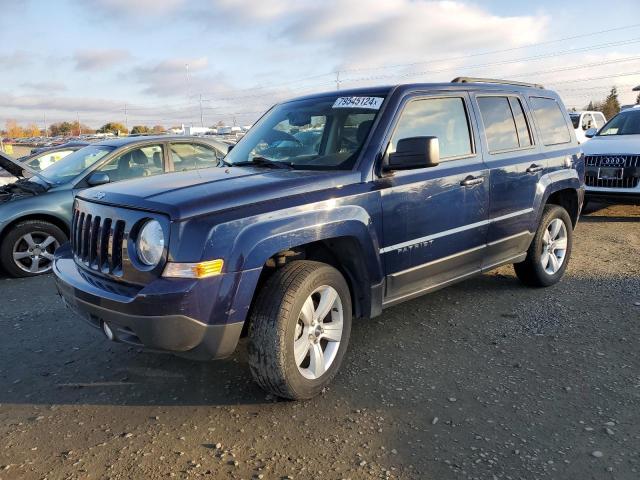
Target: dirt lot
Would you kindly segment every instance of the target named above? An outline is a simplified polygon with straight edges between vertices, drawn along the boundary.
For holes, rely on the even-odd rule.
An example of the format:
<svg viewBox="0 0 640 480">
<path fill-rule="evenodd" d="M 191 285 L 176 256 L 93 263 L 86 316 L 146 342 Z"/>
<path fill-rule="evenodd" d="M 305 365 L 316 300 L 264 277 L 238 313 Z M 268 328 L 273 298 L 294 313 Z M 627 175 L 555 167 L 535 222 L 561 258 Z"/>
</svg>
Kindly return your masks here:
<svg viewBox="0 0 640 480">
<path fill-rule="evenodd" d="M 0 479 L 110 478 L 114 479 L 175 478 L 353 479 L 368 478 L 430 479 L 640 479 L 640 207 L 617 206 L 591 211 L 577 227 L 574 254 L 566 277 L 559 285 L 538 291 L 520 286 L 510 266 L 388 310 L 379 318 L 354 325 L 350 349 L 340 375 L 321 397 L 299 404 L 271 398 L 252 383 L 242 348 L 234 358 L 215 363 L 201 364 L 110 343 L 72 316 L 57 299 L 51 277 L 25 280 L 0 279 L 1 305 L 0 320 Z"/>
</svg>

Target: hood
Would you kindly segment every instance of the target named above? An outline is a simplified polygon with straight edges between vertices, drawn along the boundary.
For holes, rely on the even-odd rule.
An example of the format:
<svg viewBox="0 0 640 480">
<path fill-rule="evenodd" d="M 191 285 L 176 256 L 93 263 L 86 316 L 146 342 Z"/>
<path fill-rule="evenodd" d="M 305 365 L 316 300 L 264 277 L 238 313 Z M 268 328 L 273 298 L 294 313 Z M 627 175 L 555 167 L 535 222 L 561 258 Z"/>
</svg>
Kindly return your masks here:
<svg viewBox="0 0 640 480">
<path fill-rule="evenodd" d="M 267 201 L 294 195 L 304 194 L 324 189 L 335 188 L 360 181 L 361 177 L 359 172 L 345 171 L 314 171 L 270 169 L 249 167 L 231 167 L 229 168 L 211 168 L 186 172 L 179 172 L 104 185 L 79 192 L 78 197 L 91 201 L 169 214 L 172 220 L 185 218 Z"/>
<path fill-rule="evenodd" d="M 17 160 L 5 153 L 0 150 L 0 167 L 12 175 L 19 178 L 23 178 L 24 176 L 23 172 L 26 170 L 28 171 L 29 167 L 23 164 Z"/>
<path fill-rule="evenodd" d="M 604 136 L 596 136 L 583 143 L 581 147 L 585 155 L 604 155 L 608 154 L 613 155 L 640 155 L 640 135 L 608 135 Z"/>
<path fill-rule="evenodd" d="M 25 178 L 24 172 L 26 172 L 30 175 L 27 176 L 36 176 L 42 178 L 36 170 L 18 160 L 15 159 L 4 152 L 0 152 L 0 167 L 7 171 L 11 174 L 19 178 Z"/>
</svg>

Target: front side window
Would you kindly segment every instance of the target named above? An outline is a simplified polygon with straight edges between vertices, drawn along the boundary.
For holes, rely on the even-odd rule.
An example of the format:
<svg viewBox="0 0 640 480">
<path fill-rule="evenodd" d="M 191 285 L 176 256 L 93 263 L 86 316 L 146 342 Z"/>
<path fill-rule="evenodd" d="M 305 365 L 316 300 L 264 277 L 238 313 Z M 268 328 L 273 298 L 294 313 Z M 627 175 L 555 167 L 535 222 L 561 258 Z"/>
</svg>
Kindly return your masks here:
<svg viewBox="0 0 640 480">
<path fill-rule="evenodd" d="M 423 136 L 435 136 L 439 139 L 440 158 L 445 159 L 470 155 L 473 154 L 470 130 L 463 98 L 458 97 L 432 98 L 412 101 L 403 110 L 391 140 L 390 153 L 395 151 L 398 141 L 407 138 Z"/>
<path fill-rule="evenodd" d="M 222 155 L 211 147 L 199 144 L 191 143 L 174 143 L 170 145 L 170 152 L 175 171 L 185 171 L 211 167 L 217 166 Z"/>
<path fill-rule="evenodd" d="M 640 110 L 634 110 L 628 111 L 623 111 L 615 116 L 598 132 L 597 136 L 622 135 L 636 135 L 640 134 Z"/>
<path fill-rule="evenodd" d="M 541 132 L 543 143 L 547 146 L 571 142 L 571 137 L 564 115 L 560 106 L 556 100 L 550 98 L 536 97 L 530 97 L 531 104 L 534 115 Z"/>
<path fill-rule="evenodd" d="M 162 157 L 162 149 L 161 145 L 152 145 L 135 148 L 115 157 L 99 168 L 98 171 L 108 174 L 110 181 L 114 182 L 136 178 L 158 175 L 164 172 Z"/>
<path fill-rule="evenodd" d="M 273 167 L 303 169 L 352 169 L 382 105 L 384 97 L 380 95 L 365 95 L 342 97 L 338 94 L 279 104 L 273 108 L 255 125 L 249 131 L 227 155 L 224 159 L 225 163 L 233 165 L 253 165 L 259 167 Z"/>
<path fill-rule="evenodd" d="M 489 97 L 480 97 L 477 99 L 483 122 L 488 148 L 491 153 L 517 149 L 520 147 L 516 125 L 509 101 L 509 97 L 494 96 Z"/>
<path fill-rule="evenodd" d="M 606 122 L 604 115 L 601 113 L 595 113 L 594 115 L 596 122 L 596 126 L 599 128 L 603 126 Z"/>
<path fill-rule="evenodd" d="M 106 145 L 90 145 L 72 153 L 45 169 L 40 173 L 46 180 L 54 184 L 62 184 L 72 180 L 85 171 L 114 150 L 114 147 Z"/>
</svg>

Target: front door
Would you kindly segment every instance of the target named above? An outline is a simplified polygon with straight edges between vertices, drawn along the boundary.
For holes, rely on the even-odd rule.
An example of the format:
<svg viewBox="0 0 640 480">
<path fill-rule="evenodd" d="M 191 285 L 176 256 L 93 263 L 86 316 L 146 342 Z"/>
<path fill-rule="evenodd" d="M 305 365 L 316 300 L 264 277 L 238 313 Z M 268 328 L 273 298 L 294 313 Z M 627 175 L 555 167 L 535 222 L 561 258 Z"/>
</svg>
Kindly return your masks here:
<svg viewBox="0 0 640 480">
<path fill-rule="evenodd" d="M 488 210 L 488 172 L 476 147 L 478 143 L 477 134 L 472 126 L 468 95 L 462 93 L 453 95 L 423 96 L 408 99 L 404 105 L 390 140 L 387 154 L 394 151 L 399 139 L 420 136 L 435 136 L 439 138 L 441 163 L 435 167 L 393 172 L 380 179 L 383 217 L 383 246 L 381 250 L 386 272 L 385 304 L 389 305 L 436 288 L 479 271 L 486 241 Z"/>
</svg>

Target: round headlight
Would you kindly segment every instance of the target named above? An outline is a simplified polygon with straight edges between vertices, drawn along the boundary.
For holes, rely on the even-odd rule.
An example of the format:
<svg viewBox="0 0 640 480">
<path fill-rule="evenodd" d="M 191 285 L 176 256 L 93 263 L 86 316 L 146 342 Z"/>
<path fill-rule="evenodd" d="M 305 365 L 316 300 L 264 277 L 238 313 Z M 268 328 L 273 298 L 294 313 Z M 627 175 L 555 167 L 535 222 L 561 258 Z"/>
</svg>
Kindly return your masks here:
<svg viewBox="0 0 640 480">
<path fill-rule="evenodd" d="M 138 256 L 141 262 L 149 266 L 156 266 L 161 260 L 164 249 L 164 234 L 160 223 L 155 220 L 150 220 L 145 223 L 139 234 L 137 242 L 137 250 Z"/>
</svg>

